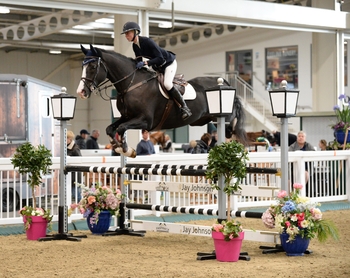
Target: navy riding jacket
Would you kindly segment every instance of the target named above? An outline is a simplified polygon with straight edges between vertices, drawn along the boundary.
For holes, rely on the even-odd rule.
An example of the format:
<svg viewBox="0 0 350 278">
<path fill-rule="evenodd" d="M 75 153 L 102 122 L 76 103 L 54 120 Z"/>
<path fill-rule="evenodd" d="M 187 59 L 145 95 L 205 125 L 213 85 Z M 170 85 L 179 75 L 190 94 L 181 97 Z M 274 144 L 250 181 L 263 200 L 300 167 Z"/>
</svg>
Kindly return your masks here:
<svg viewBox="0 0 350 278">
<path fill-rule="evenodd" d="M 176 59 L 176 55 L 172 52 L 165 50 L 157 45 L 153 40 L 147 37 L 139 36 L 139 42 L 140 48 L 137 44 L 133 43 L 133 49 L 137 60 L 142 62 L 142 57 L 149 58 L 148 66 L 152 66 L 152 68 L 156 71 L 164 72 L 165 68 L 172 63 Z"/>
</svg>

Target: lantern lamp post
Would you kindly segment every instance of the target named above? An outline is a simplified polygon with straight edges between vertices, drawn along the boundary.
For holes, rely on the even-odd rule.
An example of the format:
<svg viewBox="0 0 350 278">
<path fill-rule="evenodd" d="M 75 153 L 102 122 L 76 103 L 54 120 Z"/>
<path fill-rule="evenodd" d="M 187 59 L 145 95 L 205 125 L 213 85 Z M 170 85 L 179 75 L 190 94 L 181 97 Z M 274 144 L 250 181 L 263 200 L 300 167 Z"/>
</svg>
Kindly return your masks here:
<svg viewBox="0 0 350 278">
<path fill-rule="evenodd" d="M 217 78 L 218 85 L 206 91 L 206 96 L 209 112 L 212 115 L 217 117 L 217 124 L 218 140 L 217 144 L 225 143 L 225 117 L 232 114 L 234 102 L 236 91 L 233 87 L 223 84 L 223 78 Z M 218 185 L 220 189 L 218 193 L 218 221 L 220 222 L 226 219 L 226 195 L 224 191 L 224 177 L 221 175 L 218 179 Z"/>
<path fill-rule="evenodd" d="M 279 89 L 269 91 L 270 100 L 272 109 L 272 114 L 278 118 L 281 118 L 281 181 L 281 190 L 289 191 L 288 188 L 288 118 L 292 117 L 296 115 L 297 103 L 298 103 L 299 91 L 287 89 L 287 81 L 283 80 L 280 85 Z"/>
<path fill-rule="evenodd" d="M 58 219 L 58 234 L 50 235 L 44 238 L 38 239 L 43 241 L 50 240 L 63 240 L 80 241 L 82 237 L 86 237 L 85 235 L 77 237 L 68 232 L 68 223 L 67 196 L 66 169 L 65 171 L 66 164 L 67 150 L 67 124 L 66 122 L 74 118 L 74 115 L 76 103 L 76 97 L 68 95 L 66 92 L 66 88 L 62 86 L 61 94 L 57 95 L 51 97 L 52 110 L 53 114 L 53 118 L 60 121 L 60 164 L 59 187 L 59 196 Z"/>
</svg>

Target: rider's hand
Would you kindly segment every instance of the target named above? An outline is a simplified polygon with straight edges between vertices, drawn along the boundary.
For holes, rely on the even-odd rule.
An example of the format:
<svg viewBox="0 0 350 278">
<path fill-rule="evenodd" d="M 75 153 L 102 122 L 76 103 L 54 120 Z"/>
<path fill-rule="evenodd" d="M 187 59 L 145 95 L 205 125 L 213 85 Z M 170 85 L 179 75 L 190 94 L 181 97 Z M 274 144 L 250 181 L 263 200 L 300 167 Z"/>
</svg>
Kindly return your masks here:
<svg viewBox="0 0 350 278">
<path fill-rule="evenodd" d="M 142 61 L 141 61 L 137 63 L 136 68 L 139 69 L 140 69 L 146 64 Z"/>
</svg>

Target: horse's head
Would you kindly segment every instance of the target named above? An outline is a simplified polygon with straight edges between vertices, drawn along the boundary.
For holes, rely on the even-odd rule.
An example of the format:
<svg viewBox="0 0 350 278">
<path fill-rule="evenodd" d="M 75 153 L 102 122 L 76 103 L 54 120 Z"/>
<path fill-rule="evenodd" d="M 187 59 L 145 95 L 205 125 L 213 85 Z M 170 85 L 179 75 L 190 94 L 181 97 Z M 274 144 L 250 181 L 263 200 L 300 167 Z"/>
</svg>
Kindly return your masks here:
<svg viewBox="0 0 350 278">
<path fill-rule="evenodd" d="M 267 131 L 263 130 L 262 131 L 262 136 L 266 138 L 270 143 L 272 143 L 276 142 L 276 140 L 273 134 Z"/>
<path fill-rule="evenodd" d="M 85 49 L 81 44 L 81 49 L 85 56 L 82 66 L 83 67 L 81 80 L 77 89 L 77 94 L 82 98 L 86 98 L 90 97 L 91 93 L 106 79 L 107 75 L 107 69 L 101 57 L 101 52 L 99 49 L 95 48 L 91 45 L 89 50 Z"/>
</svg>

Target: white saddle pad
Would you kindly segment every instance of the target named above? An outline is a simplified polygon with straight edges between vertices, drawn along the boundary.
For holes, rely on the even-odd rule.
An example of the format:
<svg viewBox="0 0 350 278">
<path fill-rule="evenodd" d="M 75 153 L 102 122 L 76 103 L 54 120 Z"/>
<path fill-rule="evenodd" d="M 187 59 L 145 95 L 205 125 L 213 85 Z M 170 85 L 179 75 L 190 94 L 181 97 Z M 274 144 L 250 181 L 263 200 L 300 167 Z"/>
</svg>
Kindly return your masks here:
<svg viewBox="0 0 350 278">
<path fill-rule="evenodd" d="M 187 83 L 187 85 L 185 87 L 185 92 L 183 96 L 184 100 L 194 100 L 196 97 L 196 92 L 191 84 Z M 169 98 L 165 93 L 159 83 L 159 89 L 164 97 L 168 99 Z"/>
</svg>

